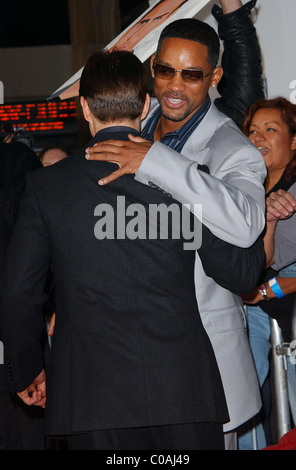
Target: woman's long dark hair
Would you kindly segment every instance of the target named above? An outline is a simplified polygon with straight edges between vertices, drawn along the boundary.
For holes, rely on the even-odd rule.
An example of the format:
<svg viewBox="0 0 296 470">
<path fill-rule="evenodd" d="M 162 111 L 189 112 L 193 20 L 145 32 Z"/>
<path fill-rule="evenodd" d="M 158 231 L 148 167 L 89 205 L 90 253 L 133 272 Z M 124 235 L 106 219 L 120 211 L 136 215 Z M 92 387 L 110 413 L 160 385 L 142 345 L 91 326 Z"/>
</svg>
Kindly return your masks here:
<svg viewBox="0 0 296 470">
<path fill-rule="evenodd" d="M 296 137 L 296 106 L 286 99 L 282 97 L 280 97 L 273 99 L 269 99 L 259 100 L 254 103 L 247 109 L 242 126 L 242 132 L 247 136 L 249 136 L 249 131 L 252 119 L 256 112 L 261 109 L 275 109 L 280 110 L 283 121 L 287 125 L 291 138 Z M 293 153 L 293 157 L 287 167 L 285 175 L 287 181 L 291 180 L 296 174 L 296 148 Z"/>
</svg>

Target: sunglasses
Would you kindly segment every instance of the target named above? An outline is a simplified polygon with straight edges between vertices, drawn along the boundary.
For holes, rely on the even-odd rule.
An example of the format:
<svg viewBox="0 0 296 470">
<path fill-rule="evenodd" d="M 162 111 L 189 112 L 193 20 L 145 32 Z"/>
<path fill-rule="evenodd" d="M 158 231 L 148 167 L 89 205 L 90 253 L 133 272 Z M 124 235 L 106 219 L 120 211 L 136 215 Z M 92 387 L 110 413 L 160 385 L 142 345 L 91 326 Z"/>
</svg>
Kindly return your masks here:
<svg viewBox="0 0 296 470">
<path fill-rule="evenodd" d="M 176 70 L 175 68 L 161 64 L 154 64 L 153 67 L 155 77 L 165 80 L 171 80 L 175 76 L 176 72 L 180 72 L 183 80 L 185 82 L 193 84 L 202 83 L 204 79 L 210 75 L 212 71 L 205 75 L 202 70 L 194 69 L 188 69 Z"/>
</svg>

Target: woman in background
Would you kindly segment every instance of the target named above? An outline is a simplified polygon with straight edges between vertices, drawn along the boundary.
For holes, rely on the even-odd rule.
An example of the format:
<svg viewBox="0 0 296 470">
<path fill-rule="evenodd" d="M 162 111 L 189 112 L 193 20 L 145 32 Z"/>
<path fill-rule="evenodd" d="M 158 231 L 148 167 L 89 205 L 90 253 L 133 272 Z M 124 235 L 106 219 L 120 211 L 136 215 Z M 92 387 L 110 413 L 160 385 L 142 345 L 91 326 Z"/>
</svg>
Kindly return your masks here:
<svg viewBox="0 0 296 470">
<path fill-rule="evenodd" d="M 263 409 L 267 418 L 269 406 L 264 393 L 269 371 L 269 357 L 271 348 L 270 339 L 270 316 L 276 319 L 281 329 L 285 342 L 292 342 L 292 314 L 296 290 L 296 212 L 296 136 L 296 107 L 283 97 L 270 100 L 261 100 L 254 103 L 247 111 L 243 124 L 242 129 L 262 154 L 267 168 L 267 175 L 265 183 L 266 197 L 266 227 L 264 235 L 264 242 L 266 257 L 266 270 L 262 275 L 261 282 L 253 292 L 243 298 L 247 306 L 250 343 L 262 393 Z M 294 396 L 296 392 L 295 377 L 295 366 L 287 359 L 289 383 L 293 380 L 293 385 L 288 389 L 292 415 L 295 422 L 296 404 Z M 263 427 L 264 417 L 256 427 L 257 448 L 261 449 L 271 444 L 268 426 Z M 242 450 L 252 450 L 251 422 L 242 428 L 238 447 Z"/>
</svg>

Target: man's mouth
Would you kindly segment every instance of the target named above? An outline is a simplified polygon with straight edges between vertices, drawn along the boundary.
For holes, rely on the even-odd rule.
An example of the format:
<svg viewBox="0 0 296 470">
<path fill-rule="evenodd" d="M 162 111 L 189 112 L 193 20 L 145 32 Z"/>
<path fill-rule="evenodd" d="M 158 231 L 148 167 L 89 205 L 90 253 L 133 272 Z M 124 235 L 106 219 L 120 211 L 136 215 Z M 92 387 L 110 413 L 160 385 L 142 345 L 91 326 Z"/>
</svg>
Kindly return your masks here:
<svg viewBox="0 0 296 470">
<path fill-rule="evenodd" d="M 180 97 L 176 97 L 168 95 L 169 96 L 164 96 L 165 101 L 167 106 L 174 109 L 177 109 L 183 106 L 186 101 L 185 99 Z"/>
</svg>

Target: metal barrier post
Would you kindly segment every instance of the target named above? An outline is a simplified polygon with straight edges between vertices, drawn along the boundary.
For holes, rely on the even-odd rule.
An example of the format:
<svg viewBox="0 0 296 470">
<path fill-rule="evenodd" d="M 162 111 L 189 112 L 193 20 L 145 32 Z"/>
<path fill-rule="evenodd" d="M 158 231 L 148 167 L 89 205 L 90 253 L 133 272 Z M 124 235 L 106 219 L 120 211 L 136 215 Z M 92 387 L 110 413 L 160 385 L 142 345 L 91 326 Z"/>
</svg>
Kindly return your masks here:
<svg viewBox="0 0 296 470">
<path fill-rule="evenodd" d="M 288 394 L 286 370 L 287 370 L 286 361 L 286 356 L 290 356 L 290 344 L 286 343 L 283 343 L 282 334 L 277 322 L 274 318 L 270 318 L 272 354 L 273 358 L 274 370 L 275 403 L 277 419 L 277 426 L 278 440 L 291 429 L 291 423 L 289 399 Z"/>
<path fill-rule="evenodd" d="M 294 302 L 292 316 L 292 336 L 293 340 L 296 340 L 296 299 Z"/>
</svg>

